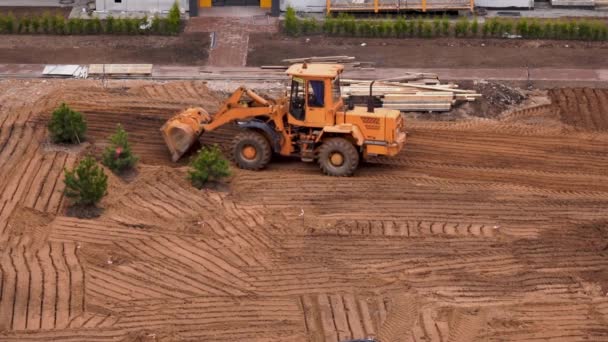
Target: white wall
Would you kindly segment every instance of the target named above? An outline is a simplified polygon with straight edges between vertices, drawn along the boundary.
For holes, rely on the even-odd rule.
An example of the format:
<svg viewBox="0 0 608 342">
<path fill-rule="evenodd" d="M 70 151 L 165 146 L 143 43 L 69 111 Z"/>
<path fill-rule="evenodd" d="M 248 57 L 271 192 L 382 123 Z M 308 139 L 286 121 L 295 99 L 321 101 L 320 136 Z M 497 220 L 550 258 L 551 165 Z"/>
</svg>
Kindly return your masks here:
<svg viewBox="0 0 608 342">
<path fill-rule="evenodd" d="M 116 0 L 96 0 L 96 11 L 151 11 L 155 10 L 160 11 L 168 11 L 176 0 L 122 0 L 122 3 L 117 3 Z M 181 8 L 188 10 L 189 0 L 178 0 Z"/>
<path fill-rule="evenodd" d="M 520 8 L 534 8 L 534 0 L 475 0 L 475 6 L 479 7 L 494 8 L 507 8 L 511 7 Z"/>
<path fill-rule="evenodd" d="M 287 7 L 292 6 L 296 11 L 309 12 L 326 12 L 326 0 L 280 0 L 281 10 L 286 12 Z"/>
</svg>

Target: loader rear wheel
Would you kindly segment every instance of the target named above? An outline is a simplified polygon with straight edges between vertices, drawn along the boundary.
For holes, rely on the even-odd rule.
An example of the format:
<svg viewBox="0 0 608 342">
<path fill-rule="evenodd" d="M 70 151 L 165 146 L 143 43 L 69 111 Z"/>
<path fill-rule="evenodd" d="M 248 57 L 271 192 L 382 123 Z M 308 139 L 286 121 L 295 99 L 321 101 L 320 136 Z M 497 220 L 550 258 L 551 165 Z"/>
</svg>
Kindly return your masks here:
<svg viewBox="0 0 608 342">
<path fill-rule="evenodd" d="M 327 175 L 341 177 L 352 176 L 357 168 L 360 160 L 358 151 L 351 142 L 343 138 L 331 138 L 324 142 L 319 149 L 318 162 L 322 171 Z"/>
<path fill-rule="evenodd" d="M 270 161 L 272 154 L 270 145 L 267 139 L 260 133 L 253 131 L 247 131 L 237 135 L 233 140 L 233 154 L 235 162 L 240 168 L 250 170 L 259 170 L 265 167 Z"/>
</svg>

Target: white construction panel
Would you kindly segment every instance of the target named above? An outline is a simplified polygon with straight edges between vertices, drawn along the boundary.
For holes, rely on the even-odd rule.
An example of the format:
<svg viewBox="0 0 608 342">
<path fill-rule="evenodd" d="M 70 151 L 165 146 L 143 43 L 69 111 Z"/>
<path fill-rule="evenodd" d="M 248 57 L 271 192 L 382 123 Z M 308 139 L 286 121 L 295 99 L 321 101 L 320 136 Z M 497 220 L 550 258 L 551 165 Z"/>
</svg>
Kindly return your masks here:
<svg viewBox="0 0 608 342">
<path fill-rule="evenodd" d="M 286 11 L 288 7 L 293 7 L 296 11 L 301 12 L 326 12 L 326 0 L 280 0 L 281 11 Z"/>
<path fill-rule="evenodd" d="M 591 7 L 595 6 L 595 1 L 593 0 L 551 0 L 551 2 L 552 6 L 561 7 Z"/>
<path fill-rule="evenodd" d="M 475 0 L 475 6 L 479 7 L 492 8 L 523 8 L 530 9 L 534 8 L 534 0 Z"/>
</svg>

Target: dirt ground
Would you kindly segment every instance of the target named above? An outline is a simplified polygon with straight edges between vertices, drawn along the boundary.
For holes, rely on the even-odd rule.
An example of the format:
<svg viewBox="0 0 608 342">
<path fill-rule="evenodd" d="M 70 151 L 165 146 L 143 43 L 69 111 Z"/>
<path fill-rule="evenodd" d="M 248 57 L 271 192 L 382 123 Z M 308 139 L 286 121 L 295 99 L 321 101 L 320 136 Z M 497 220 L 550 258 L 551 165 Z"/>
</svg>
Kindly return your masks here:
<svg viewBox="0 0 608 342">
<path fill-rule="evenodd" d="M 12 12 L 17 18 L 23 17 L 27 17 L 39 15 L 42 15 L 46 13 L 50 13 L 52 15 L 61 15 L 68 19 L 70 13 L 72 9 L 71 7 L 50 7 L 38 6 L 34 7 L 12 6 L 2 6 L 0 9 L 0 14 L 7 15 Z"/>
<path fill-rule="evenodd" d="M 158 130 L 164 120 L 185 106 L 197 104 L 216 110 L 219 97 L 199 82 L 153 83 L 140 81 L 113 83 L 105 90 L 99 82 L 79 80 L 35 81 L 1 80 L 0 85 L 0 341 L 220 341 L 333 342 L 376 335 L 382 341 L 608 341 L 608 91 L 595 89 L 557 89 L 547 92 L 547 103 L 487 117 L 463 116 L 451 121 L 407 119 L 409 139 L 405 150 L 394 158 L 378 158 L 362 165 L 354 178 L 323 177 L 316 165 L 278 158 L 263 172 L 235 170 L 226 191 L 196 190 L 187 183 L 184 164 L 171 165 Z M 110 174 L 108 195 L 101 202 L 102 214 L 93 220 L 70 217 L 62 193 L 62 168 L 72 166 L 83 154 L 98 151 L 117 123 L 122 123 L 130 134 L 134 151 L 142 157 L 136 173 L 125 180 Z M 87 143 L 79 147 L 49 145 L 45 127 L 51 109 L 63 100 L 84 113 L 90 126 Z M 203 142 L 226 146 L 233 134 L 232 127 L 203 136 Z"/>
<path fill-rule="evenodd" d="M 0 63 L 41 64 L 77 64 L 100 63 L 137 63 L 195 65 L 206 65 L 209 53 L 210 36 L 206 33 L 187 33 L 177 37 L 155 36 L 85 36 L 21 35 L 0 35 Z"/>
<path fill-rule="evenodd" d="M 532 67 L 587 68 L 608 68 L 608 59 L 604 58 L 608 50 L 608 42 L 590 42 L 523 40 L 477 39 L 394 39 L 328 37 L 320 36 L 292 38 L 277 34 L 273 35 L 261 33 L 249 35 L 248 66 L 269 65 L 280 65 L 282 59 L 300 57 L 342 55 L 355 56 L 358 61 L 375 62 L 377 67 L 438 68 L 460 67 L 489 68 Z M 367 46 L 360 46 L 363 42 Z"/>
</svg>

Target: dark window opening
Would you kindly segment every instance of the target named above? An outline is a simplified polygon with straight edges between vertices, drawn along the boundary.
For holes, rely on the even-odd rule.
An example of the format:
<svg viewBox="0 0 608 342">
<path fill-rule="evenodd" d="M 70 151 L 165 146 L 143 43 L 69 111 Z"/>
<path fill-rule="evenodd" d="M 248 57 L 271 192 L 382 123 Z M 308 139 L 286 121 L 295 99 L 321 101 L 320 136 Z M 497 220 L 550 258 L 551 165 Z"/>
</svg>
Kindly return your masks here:
<svg viewBox="0 0 608 342">
<path fill-rule="evenodd" d="M 292 82 L 291 89 L 290 108 L 290 112 L 293 117 L 300 121 L 304 120 L 305 113 L 304 106 L 305 103 L 303 81 L 295 79 Z"/>
<path fill-rule="evenodd" d="M 325 100 L 324 98 L 325 92 L 324 85 L 324 81 L 312 80 L 314 81 L 309 81 L 308 96 L 308 107 L 324 107 Z"/>
</svg>

